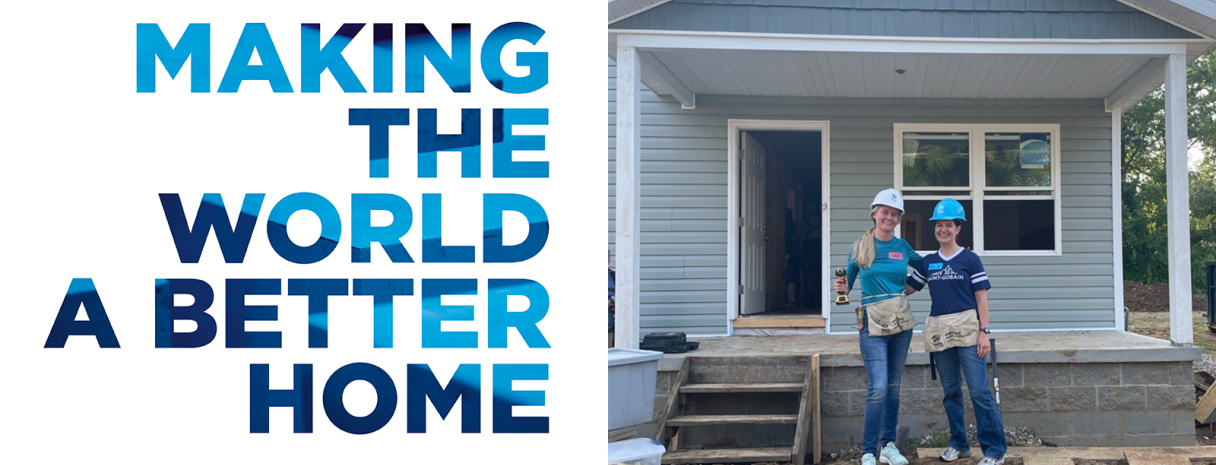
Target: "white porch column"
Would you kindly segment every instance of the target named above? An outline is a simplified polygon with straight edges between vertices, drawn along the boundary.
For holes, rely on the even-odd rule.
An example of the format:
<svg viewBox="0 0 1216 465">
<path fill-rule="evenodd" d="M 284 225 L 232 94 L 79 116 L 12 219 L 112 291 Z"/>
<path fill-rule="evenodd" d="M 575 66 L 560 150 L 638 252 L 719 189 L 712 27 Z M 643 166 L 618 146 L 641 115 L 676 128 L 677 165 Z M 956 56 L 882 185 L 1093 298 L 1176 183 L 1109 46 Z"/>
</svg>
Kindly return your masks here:
<svg viewBox="0 0 1216 465">
<path fill-rule="evenodd" d="M 616 147 L 615 152 L 616 174 L 615 238 L 616 252 L 616 291 L 615 347 L 638 349 L 640 339 L 639 283 L 640 279 L 640 108 L 640 64 L 637 50 L 630 46 L 618 46 L 616 60 Z"/>
<path fill-rule="evenodd" d="M 1187 150 L 1186 60 L 1182 54 L 1171 54 L 1168 58 L 1165 76 L 1165 90 L 1167 215 L 1169 267 L 1171 341 L 1176 344 L 1191 344 L 1193 340 L 1191 297 L 1191 268 L 1189 222 L 1189 202 Z"/>
<path fill-rule="evenodd" d="M 1121 162 L 1122 164 L 1121 127 L 1123 112 L 1122 106 L 1117 106 L 1111 109 L 1112 176 L 1112 192 L 1113 244 L 1115 313 L 1116 329 L 1125 330 L 1127 323 L 1124 311 L 1125 303 L 1123 287 L 1124 276 L 1122 247 L 1123 243 L 1122 226 L 1122 204 L 1121 199 L 1122 181 Z"/>
</svg>

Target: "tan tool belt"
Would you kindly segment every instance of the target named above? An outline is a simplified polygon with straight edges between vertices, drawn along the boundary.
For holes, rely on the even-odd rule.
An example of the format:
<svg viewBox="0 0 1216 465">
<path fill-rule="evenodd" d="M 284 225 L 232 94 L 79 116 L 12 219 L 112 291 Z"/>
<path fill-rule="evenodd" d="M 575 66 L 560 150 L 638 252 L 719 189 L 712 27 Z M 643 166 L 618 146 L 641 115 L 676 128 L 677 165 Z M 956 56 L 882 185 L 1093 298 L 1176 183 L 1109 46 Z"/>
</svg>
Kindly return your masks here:
<svg viewBox="0 0 1216 465">
<path fill-rule="evenodd" d="M 962 312 L 939 316 L 929 316 L 922 334 L 926 352 L 938 352 L 955 347 L 969 347 L 977 345 L 979 330 L 979 323 L 976 308 Z"/>
<path fill-rule="evenodd" d="M 868 320 L 868 328 L 870 336 L 883 336 L 890 335 L 913 329 L 917 323 L 911 312 L 910 304 L 905 294 L 901 293 L 892 298 L 864 306 Z"/>
</svg>

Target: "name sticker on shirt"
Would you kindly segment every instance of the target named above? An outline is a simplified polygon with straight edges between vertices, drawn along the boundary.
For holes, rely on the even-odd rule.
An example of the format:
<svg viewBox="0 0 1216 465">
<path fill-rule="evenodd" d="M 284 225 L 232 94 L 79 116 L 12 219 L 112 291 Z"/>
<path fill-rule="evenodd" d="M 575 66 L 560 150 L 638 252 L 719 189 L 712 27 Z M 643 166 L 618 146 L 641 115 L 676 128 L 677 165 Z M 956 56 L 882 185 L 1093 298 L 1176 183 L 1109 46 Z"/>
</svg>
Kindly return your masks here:
<svg viewBox="0 0 1216 465">
<path fill-rule="evenodd" d="M 930 263 L 928 269 L 931 271 L 936 270 L 940 270 L 942 269 L 944 264 L 942 263 Z"/>
<path fill-rule="evenodd" d="M 904 254 L 900 252 L 896 252 L 892 251 L 888 253 L 888 258 L 892 260 L 901 260 L 904 258 Z"/>
</svg>

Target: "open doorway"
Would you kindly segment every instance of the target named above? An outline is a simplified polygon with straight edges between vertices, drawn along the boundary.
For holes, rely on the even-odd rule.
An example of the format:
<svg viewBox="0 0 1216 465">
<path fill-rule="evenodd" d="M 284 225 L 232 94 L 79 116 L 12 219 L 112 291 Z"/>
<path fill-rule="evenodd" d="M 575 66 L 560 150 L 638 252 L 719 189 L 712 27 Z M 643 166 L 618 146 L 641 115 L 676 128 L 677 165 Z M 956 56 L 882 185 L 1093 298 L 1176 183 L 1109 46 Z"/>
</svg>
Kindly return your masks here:
<svg viewBox="0 0 1216 465">
<path fill-rule="evenodd" d="M 818 130 L 766 129 L 740 129 L 737 174 L 739 221 L 740 315 L 754 316 L 822 316 L 824 303 L 824 245 L 826 216 L 824 206 L 823 132 Z"/>
</svg>

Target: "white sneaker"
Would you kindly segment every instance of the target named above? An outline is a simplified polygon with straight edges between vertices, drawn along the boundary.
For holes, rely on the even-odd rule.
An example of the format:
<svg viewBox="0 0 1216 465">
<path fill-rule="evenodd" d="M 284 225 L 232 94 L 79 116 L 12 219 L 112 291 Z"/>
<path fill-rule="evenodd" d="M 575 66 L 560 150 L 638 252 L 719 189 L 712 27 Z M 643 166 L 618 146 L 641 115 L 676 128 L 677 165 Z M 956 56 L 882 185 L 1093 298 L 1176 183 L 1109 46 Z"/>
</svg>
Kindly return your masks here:
<svg viewBox="0 0 1216 465">
<path fill-rule="evenodd" d="M 861 465 L 876 465 L 875 458 L 873 454 L 866 453 L 862 456 L 861 461 Z"/>
<path fill-rule="evenodd" d="M 899 451 L 893 442 L 888 442 L 886 446 L 884 446 L 880 452 L 879 461 L 884 464 L 893 465 L 908 465 L 908 461 Z"/>
<path fill-rule="evenodd" d="M 997 458 L 985 457 L 976 465 L 1003 465 L 1005 459 L 1001 458 Z"/>
<path fill-rule="evenodd" d="M 940 460 L 947 462 L 952 462 L 961 458 L 971 457 L 971 450 L 964 451 L 960 451 L 952 447 L 948 447 L 947 449 L 940 454 Z"/>
</svg>

